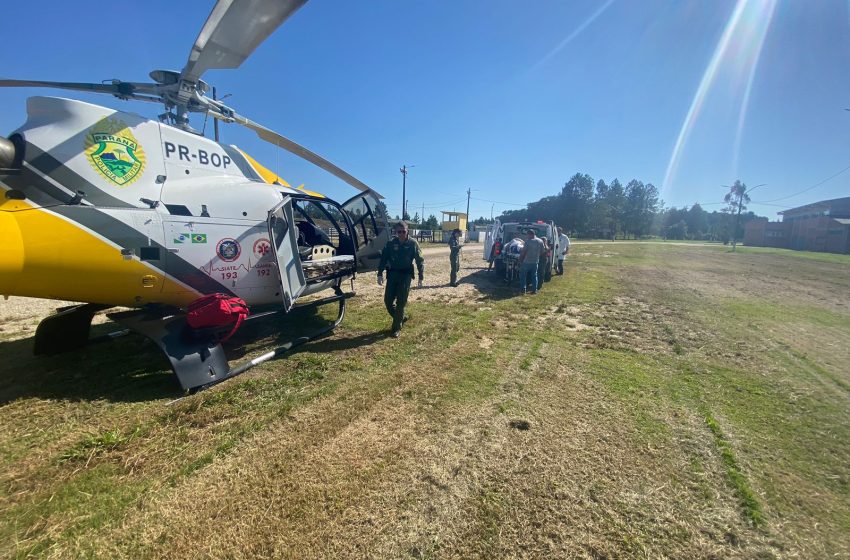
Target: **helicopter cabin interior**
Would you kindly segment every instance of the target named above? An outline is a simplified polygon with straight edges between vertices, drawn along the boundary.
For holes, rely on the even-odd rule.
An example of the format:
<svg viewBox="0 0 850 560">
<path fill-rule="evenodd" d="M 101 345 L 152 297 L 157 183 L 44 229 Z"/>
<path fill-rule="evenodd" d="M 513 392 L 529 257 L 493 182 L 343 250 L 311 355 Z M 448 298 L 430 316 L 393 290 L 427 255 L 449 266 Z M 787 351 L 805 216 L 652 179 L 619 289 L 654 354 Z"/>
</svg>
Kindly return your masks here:
<svg viewBox="0 0 850 560">
<path fill-rule="evenodd" d="M 295 227 L 295 247 L 307 284 L 312 284 L 351 274 L 357 269 L 357 249 L 364 250 L 380 232 L 371 209 L 361 196 L 357 196 L 341 206 L 327 199 L 292 197 L 292 217 Z M 279 250 L 282 237 L 275 231 L 276 246 Z"/>
<path fill-rule="evenodd" d="M 292 216 L 295 226 L 295 246 L 307 284 L 320 282 L 352 273 L 355 266 L 355 248 L 351 235 L 351 226 L 340 208 L 330 202 L 304 198 L 295 198 L 292 202 Z M 275 237 L 278 248 L 281 237 L 278 233 Z"/>
</svg>

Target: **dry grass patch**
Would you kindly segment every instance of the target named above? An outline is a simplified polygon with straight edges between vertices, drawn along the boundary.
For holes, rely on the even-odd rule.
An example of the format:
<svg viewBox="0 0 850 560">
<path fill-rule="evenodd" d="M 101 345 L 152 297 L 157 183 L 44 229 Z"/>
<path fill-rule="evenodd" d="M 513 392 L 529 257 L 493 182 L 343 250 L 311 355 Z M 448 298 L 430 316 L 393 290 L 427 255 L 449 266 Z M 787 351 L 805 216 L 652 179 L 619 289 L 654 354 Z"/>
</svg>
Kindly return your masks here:
<svg viewBox="0 0 850 560">
<path fill-rule="evenodd" d="M 448 252 L 440 247 L 427 254 L 426 282 L 437 287 L 412 292 L 410 321 L 397 341 L 380 335 L 390 325 L 373 274 L 360 275 L 347 323 L 333 335 L 287 358 L 167 407 L 165 398 L 100 400 L 85 393 L 64 401 L 36 388 L 4 403 L 0 412 L 9 428 L 0 435 L 3 466 L 0 512 L 8 521 L 1 552 L 8 556 L 174 558 L 817 558 L 850 554 L 846 520 L 848 487 L 846 410 L 848 405 L 846 301 L 849 293 L 829 292 L 838 302 L 795 304 L 793 320 L 780 321 L 796 282 L 831 273 L 818 261 L 802 263 L 799 278 L 786 263 L 759 256 L 761 269 L 750 270 L 743 260 L 709 247 L 621 244 L 615 256 L 571 254 L 567 275 L 553 279 L 537 297 L 516 298 L 491 274 L 483 273 L 477 252 L 464 254 L 461 288 L 448 288 Z M 754 527 L 741 488 L 747 488 L 765 516 Z M 725 285 L 704 284 L 723 268 L 744 278 Z M 760 298 L 752 279 L 762 274 L 779 293 Z M 129 342 L 115 347 L 141 357 L 145 347 Z M 32 362 L 49 364 L 63 375 L 78 362 Z M 824 278 L 818 287 L 841 286 L 844 279 Z M 244 348 L 251 355 L 274 338 Z"/>
</svg>

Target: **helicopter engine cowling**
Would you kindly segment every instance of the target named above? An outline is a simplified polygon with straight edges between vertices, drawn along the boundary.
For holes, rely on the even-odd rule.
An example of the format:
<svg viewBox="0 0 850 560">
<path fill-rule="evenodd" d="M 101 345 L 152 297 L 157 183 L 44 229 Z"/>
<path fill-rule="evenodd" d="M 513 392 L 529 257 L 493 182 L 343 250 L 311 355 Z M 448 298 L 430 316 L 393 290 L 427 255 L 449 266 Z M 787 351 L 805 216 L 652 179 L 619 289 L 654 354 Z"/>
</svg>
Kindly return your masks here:
<svg viewBox="0 0 850 560">
<path fill-rule="evenodd" d="M 0 136 L 0 169 L 14 169 L 20 167 L 20 158 L 14 142 L 4 137 Z"/>
</svg>

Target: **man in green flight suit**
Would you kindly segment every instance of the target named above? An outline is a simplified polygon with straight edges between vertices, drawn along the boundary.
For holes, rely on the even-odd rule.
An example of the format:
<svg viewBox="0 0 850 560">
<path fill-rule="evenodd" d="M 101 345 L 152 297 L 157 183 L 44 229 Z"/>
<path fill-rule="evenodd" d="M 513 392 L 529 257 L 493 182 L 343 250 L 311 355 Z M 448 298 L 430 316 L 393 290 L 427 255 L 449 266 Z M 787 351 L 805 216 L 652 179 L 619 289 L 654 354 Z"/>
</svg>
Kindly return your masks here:
<svg viewBox="0 0 850 560">
<path fill-rule="evenodd" d="M 403 222 L 399 222 L 394 229 L 396 236 L 387 243 L 382 252 L 377 274 L 378 285 L 383 285 L 384 281 L 383 273 L 387 269 L 387 279 L 384 297 L 384 302 L 389 313 L 393 318 L 391 336 L 398 338 L 403 324 L 407 318 L 404 313 L 408 298 L 411 282 L 414 276 L 413 264 L 415 260 L 418 273 L 418 286 L 422 287 L 424 275 L 424 259 L 419 245 L 416 240 L 409 238 L 407 225 Z"/>
<path fill-rule="evenodd" d="M 454 229 L 448 243 L 450 250 L 450 263 L 451 267 L 450 280 L 450 286 L 457 287 L 457 276 L 460 266 L 461 251 L 463 244 L 462 237 L 461 239 L 462 231 L 459 229 Z"/>
</svg>

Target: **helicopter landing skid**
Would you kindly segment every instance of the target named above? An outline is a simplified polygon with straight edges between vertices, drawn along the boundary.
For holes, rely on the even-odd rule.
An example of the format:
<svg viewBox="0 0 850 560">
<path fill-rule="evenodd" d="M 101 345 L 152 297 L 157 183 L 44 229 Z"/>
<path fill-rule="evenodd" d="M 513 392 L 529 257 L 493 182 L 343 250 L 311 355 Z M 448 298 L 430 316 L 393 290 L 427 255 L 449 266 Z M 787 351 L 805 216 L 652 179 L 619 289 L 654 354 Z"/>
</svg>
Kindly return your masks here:
<svg viewBox="0 0 850 560">
<path fill-rule="evenodd" d="M 346 300 L 355 294 L 338 291 L 335 295 L 293 307 L 293 309 L 304 309 L 339 302 L 338 316 L 333 323 L 305 336 L 299 337 L 259 357 L 233 368 L 229 364 L 223 350 L 214 333 L 207 330 L 196 330 L 189 327 L 183 314 L 169 315 L 164 316 L 147 310 L 136 310 L 109 314 L 110 318 L 130 329 L 147 337 L 157 344 L 167 356 L 182 388 L 191 392 L 203 389 L 240 374 L 257 365 L 279 357 L 292 349 L 331 331 L 344 319 Z M 253 320 L 287 313 L 282 310 L 256 314 L 247 320 Z"/>
</svg>

